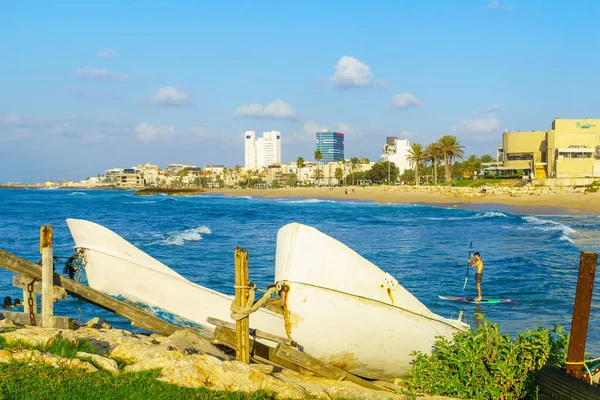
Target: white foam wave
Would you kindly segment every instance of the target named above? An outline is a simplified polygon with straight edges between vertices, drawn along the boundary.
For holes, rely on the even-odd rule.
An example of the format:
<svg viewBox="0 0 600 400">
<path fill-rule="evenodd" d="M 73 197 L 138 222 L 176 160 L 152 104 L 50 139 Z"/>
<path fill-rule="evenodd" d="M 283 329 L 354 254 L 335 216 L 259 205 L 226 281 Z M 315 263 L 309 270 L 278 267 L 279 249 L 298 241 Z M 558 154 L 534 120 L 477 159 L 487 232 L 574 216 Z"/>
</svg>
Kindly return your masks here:
<svg viewBox="0 0 600 400">
<path fill-rule="evenodd" d="M 555 221 L 551 220 L 544 219 L 533 216 L 523 216 L 522 219 L 530 224 L 535 225 L 537 229 L 544 231 L 561 231 L 565 235 L 571 234 L 577 232 L 570 227 Z"/>
<path fill-rule="evenodd" d="M 281 200 L 281 202 L 291 204 L 306 204 L 325 203 L 336 203 L 336 201 L 332 200 L 328 200 L 309 198 L 311 199 L 295 200 Z"/>
<path fill-rule="evenodd" d="M 185 245 L 185 242 L 198 241 L 203 240 L 202 234 L 211 234 L 211 230 L 205 226 L 201 226 L 195 228 L 183 230 L 183 231 L 172 232 L 168 233 L 168 235 L 162 242 L 163 244 L 170 245 L 181 246 Z"/>
<path fill-rule="evenodd" d="M 567 241 L 573 244 L 575 244 L 575 242 L 568 236 L 564 234 L 562 236 L 561 234 L 560 240 L 563 241 Z"/>
<path fill-rule="evenodd" d="M 481 212 L 474 215 L 461 217 L 428 217 L 427 219 L 431 220 L 448 221 L 453 221 L 469 219 L 495 218 L 504 218 L 509 217 L 505 214 L 500 212 L 492 211 L 484 211 L 486 212 Z"/>
<path fill-rule="evenodd" d="M 68 194 L 69 196 L 74 195 L 87 195 L 87 193 L 76 191 L 78 192 L 72 192 Z"/>
</svg>

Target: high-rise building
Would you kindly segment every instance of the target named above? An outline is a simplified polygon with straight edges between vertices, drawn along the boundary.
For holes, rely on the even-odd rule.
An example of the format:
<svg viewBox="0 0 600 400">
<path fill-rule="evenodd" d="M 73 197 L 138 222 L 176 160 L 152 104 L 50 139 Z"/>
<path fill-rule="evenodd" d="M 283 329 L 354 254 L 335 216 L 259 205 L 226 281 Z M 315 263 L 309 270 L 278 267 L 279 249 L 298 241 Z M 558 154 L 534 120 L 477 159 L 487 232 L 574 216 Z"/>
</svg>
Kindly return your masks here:
<svg viewBox="0 0 600 400">
<path fill-rule="evenodd" d="M 344 158 L 344 133 L 330 132 L 326 129 L 321 132 L 316 132 L 316 150 L 321 152 L 322 156 L 321 162 L 324 163 L 334 162 Z"/>
<path fill-rule="evenodd" d="M 383 148 L 382 156 L 381 157 L 382 161 L 389 161 L 394 163 L 399 169 L 399 174 L 402 174 L 406 170 L 412 168 L 407 158 L 409 154 L 408 151 L 410 147 L 409 141 L 407 140 L 398 139 L 397 137 L 387 137 L 386 142 Z"/>
<path fill-rule="evenodd" d="M 245 131 L 245 169 L 258 169 L 266 167 L 270 165 L 281 163 L 281 133 L 278 131 L 263 132 L 263 137 L 256 139 L 256 131 Z"/>
</svg>

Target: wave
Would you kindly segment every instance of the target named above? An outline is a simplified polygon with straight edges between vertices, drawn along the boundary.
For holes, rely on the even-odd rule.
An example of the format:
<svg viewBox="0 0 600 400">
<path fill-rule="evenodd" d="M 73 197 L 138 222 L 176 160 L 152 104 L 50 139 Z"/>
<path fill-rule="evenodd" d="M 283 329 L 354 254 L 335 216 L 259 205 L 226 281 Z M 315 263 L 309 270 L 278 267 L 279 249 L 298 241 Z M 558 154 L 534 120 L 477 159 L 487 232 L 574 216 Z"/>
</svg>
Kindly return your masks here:
<svg viewBox="0 0 600 400">
<path fill-rule="evenodd" d="M 68 194 L 69 196 L 76 195 L 87 195 L 87 193 L 79 191 L 75 191 L 77 192 L 72 192 Z"/>
<path fill-rule="evenodd" d="M 558 231 L 562 232 L 564 236 L 570 234 L 577 232 L 573 228 L 555 221 L 551 220 L 544 219 L 533 216 L 523 216 L 522 219 L 528 223 L 534 225 L 536 229 L 549 232 Z"/>
<path fill-rule="evenodd" d="M 567 241 L 573 244 L 575 244 L 575 242 L 568 236 L 564 234 L 559 238 L 562 241 Z"/>
<path fill-rule="evenodd" d="M 211 230 L 205 226 L 199 226 L 199 227 L 188 229 L 181 231 L 169 232 L 167 237 L 160 242 L 161 244 L 166 245 L 183 246 L 186 242 L 199 241 L 203 239 L 202 234 L 212 234 Z"/>
<path fill-rule="evenodd" d="M 328 200 L 312 198 L 308 198 L 310 199 L 296 200 L 280 200 L 278 201 L 282 203 L 293 204 L 307 204 L 326 203 L 337 203 L 336 201 L 332 200 Z"/>
<path fill-rule="evenodd" d="M 461 217 L 428 217 L 427 219 L 431 220 L 442 221 L 453 221 L 469 219 L 497 218 L 506 218 L 509 216 L 501 212 L 493 211 L 486 211 L 484 212 L 480 212 L 474 215 Z"/>
</svg>

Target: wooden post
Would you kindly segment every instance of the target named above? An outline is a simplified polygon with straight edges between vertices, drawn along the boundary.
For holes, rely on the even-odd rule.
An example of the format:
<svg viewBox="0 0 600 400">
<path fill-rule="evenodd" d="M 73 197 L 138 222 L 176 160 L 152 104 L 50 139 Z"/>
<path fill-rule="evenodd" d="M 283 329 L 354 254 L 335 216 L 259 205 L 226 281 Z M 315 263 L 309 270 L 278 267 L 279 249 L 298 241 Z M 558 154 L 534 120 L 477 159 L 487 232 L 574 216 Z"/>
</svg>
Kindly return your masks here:
<svg viewBox="0 0 600 400">
<path fill-rule="evenodd" d="M 237 247 L 235 251 L 235 304 L 239 307 L 246 307 L 249 291 L 247 287 L 248 285 L 248 251 Z M 249 363 L 250 359 L 249 348 L 249 317 L 244 318 L 236 321 L 236 360 L 246 363 Z"/>
<path fill-rule="evenodd" d="M 42 301 L 41 305 L 42 323 L 43 327 L 48 328 L 53 326 L 53 260 L 52 237 L 52 226 L 42 226 L 40 229 L 40 251 L 42 255 Z"/>
<path fill-rule="evenodd" d="M 594 279 L 598 255 L 594 253 L 586 252 L 582 252 L 580 258 L 580 265 L 573 312 L 568 351 L 566 362 L 566 372 L 571 375 L 579 379 L 583 379 L 583 365 L 588 328 L 593 289 Z"/>
</svg>

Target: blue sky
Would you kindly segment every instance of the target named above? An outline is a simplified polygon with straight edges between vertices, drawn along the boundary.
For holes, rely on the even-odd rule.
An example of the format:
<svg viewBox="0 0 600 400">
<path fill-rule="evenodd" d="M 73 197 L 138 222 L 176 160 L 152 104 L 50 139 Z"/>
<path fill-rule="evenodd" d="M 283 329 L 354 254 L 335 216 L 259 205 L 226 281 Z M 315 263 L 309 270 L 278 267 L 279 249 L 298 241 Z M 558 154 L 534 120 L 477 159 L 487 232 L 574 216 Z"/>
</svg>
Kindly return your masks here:
<svg viewBox="0 0 600 400">
<path fill-rule="evenodd" d="M 172 163 L 243 165 L 243 131 L 281 130 L 283 162 L 301 157 L 311 161 L 315 148 L 315 131 L 324 127 L 346 133 L 346 155 L 378 159 L 386 136 L 396 136 L 426 144 L 447 133 L 456 135 L 466 147 L 467 154 L 494 154 L 503 130 L 549 129 L 552 118 L 600 117 L 599 31 L 595 25 L 600 9 L 598 2 L 524 1 L 259 1 L 128 1 L 76 1 L 0 1 L 0 181 L 34 182 L 49 179 L 82 179 L 114 167 L 125 167 L 141 163 Z"/>
</svg>

